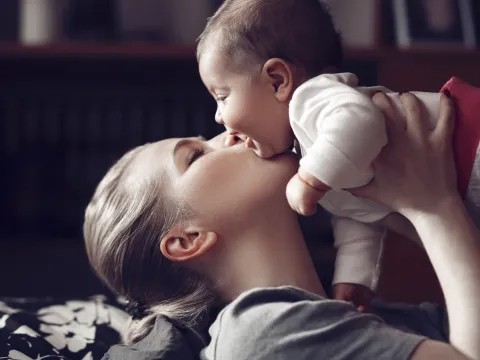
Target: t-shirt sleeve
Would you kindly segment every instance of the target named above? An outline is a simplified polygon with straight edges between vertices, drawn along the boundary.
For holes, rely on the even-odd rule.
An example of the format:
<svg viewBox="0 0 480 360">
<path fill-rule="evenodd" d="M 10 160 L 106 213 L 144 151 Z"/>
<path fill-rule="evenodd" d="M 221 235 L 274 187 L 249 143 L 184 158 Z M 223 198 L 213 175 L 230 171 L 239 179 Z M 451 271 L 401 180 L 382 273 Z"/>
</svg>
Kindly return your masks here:
<svg viewBox="0 0 480 360">
<path fill-rule="evenodd" d="M 305 170 L 322 182 L 335 189 L 342 189 L 364 185 L 370 181 L 373 176 L 371 169 L 371 164 L 386 144 L 387 139 L 383 115 L 370 98 L 351 86 L 344 83 L 342 78 L 329 75 L 321 75 L 304 83 L 295 91 L 290 104 L 290 120 L 292 128 L 299 141 L 306 152 L 300 163 Z"/>
<path fill-rule="evenodd" d="M 359 313 L 347 302 L 310 298 L 303 292 L 290 288 L 277 288 L 252 291 L 242 296 L 221 313 L 215 324 L 211 327 L 212 342 L 203 354 L 203 359 L 232 359 L 241 360 L 264 359 L 293 359 L 297 360 L 310 359 L 321 359 L 336 360 L 357 359 L 400 360 L 409 359 L 414 350 L 424 338 L 420 336 L 400 331 L 390 327 L 375 315 Z"/>
</svg>

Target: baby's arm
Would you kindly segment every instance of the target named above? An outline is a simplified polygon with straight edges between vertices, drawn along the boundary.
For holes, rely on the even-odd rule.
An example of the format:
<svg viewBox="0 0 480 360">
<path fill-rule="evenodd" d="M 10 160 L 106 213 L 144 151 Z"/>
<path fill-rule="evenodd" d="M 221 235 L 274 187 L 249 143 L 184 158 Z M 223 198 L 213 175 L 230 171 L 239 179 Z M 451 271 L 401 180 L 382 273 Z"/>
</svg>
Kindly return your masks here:
<svg viewBox="0 0 480 360">
<path fill-rule="evenodd" d="M 370 166 L 387 142 L 384 119 L 381 113 L 368 96 L 364 95 L 354 88 L 339 81 L 341 77 L 333 75 L 321 75 L 302 84 L 295 92 L 290 105 L 290 120 L 293 130 L 299 141 L 306 150 L 306 154 L 300 162 L 301 169 L 315 178 L 321 183 L 331 188 L 342 189 L 362 186 L 368 183 L 374 176 Z"/>
<path fill-rule="evenodd" d="M 370 305 L 370 301 L 377 287 L 380 271 L 382 252 L 383 239 L 385 234 L 385 229 L 375 224 L 366 224 L 347 218 L 342 218 L 334 216 L 332 222 L 334 232 L 335 246 L 338 247 L 333 282 L 335 300 L 351 301 L 359 310 L 368 310 Z"/>
<path fill-rule="evenodd" d="M 288 202 L 291 208 L 299 214 L 301 215 L 308 216 L 313 215 L 316 211 L 317 202 L 320 200 L 329 189 L 329 187 L 301 168 L 300 168 L 297 174 L 291 179 L 287 185 L 286 194 Z"/>
</svg>

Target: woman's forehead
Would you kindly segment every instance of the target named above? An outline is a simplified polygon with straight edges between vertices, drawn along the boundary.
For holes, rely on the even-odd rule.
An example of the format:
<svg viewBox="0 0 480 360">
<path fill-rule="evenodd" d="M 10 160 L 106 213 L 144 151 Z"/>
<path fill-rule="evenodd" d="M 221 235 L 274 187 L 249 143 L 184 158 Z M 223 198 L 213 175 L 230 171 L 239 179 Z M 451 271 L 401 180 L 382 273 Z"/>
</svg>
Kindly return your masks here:
<svg viewBox="0 0 480 360">
<path fill-rule="evenodd" d="M 152 164 L 159 163 L 167 162 L 171 160 L 171 155 L 176 143 L 181 139 L 166 139 L 148 145 L 139 155 L 137 159 L 137 163 L 141 166 L 148 167 L 152 168 Z"/>
<path fill-rule="evenodd" d="M 169 168 L 172 161 L 172 153 L 176 143 L 181 139 L 167 139 L 146 145 L 144 149 L 139 153 L 130 166 L 128 179 L 131 181 L 135 181 L 144 180 L 154 174 L 164 173 Z"/>
</svg>

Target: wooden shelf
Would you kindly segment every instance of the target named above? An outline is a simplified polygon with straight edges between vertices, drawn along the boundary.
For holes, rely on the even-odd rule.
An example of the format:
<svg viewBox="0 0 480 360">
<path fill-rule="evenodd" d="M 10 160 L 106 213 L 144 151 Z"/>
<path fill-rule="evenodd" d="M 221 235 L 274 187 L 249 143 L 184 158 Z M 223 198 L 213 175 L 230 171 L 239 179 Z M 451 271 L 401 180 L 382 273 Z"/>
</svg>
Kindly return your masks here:
<svg viewBox="0 0 480 360">
<path fill-rule="evenodd" d="M 173 59 L 184 60 L 193 59 L 195 55 L 195 45 L 164 44 L 144 43 L 137 43 L 61 43 L 37 46 L 27 46 L 16 43 L 0 43 L 0 58 L 103 58 L 148 59 Z M 346 60 L 378 60 L 401 57 L 436 57 L 440 59 L 466 57 L 480 60 L 480 49 L 468 49 L 455 47 L 447 48 L 423 48 L 401 49 L 392 48 L 347 48 L 345 54 Z"/>
<path fill-rule="evenodd" d="M 143 58 L 180 59 L 193 59 L 195 55 L 195 46 L 162 44 L 142 43 L 63 43 L 35 46 L 25 46 L 20 44 L 10 43 L 0 43 L 0 58 L 36 57 L 53 58 L 80 58 Z"/>
<path fill-rule="evenodd" d="M 414 47 L 406 49 L 402 49 L 390 47 L 391 48 L 347 48 L 345 51 L 345 55 L 346 59 L 350 59 L 381 60 L 395 58 L 412 58 L 417 57 L 426 58 L 424 57 L 436 58 L 440 60 L 455 58 L 461 58 L 478 59 L 480 62 L 480 49 L 471 49 L 460 47 Z"/>
</svg>

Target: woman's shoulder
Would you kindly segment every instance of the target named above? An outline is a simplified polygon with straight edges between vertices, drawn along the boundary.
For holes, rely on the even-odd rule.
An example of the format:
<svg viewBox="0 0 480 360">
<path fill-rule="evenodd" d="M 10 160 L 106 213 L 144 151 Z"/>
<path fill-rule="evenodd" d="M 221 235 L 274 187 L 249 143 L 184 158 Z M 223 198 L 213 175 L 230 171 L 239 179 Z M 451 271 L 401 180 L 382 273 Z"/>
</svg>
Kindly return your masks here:
<svg viewBox="0 0 480 360">
<path fill-rule="evenodd" d="M 258 305 L 274 303 L 285 303 L 283 302 L 294 303 L 300 301 L 332 301 L 328 299 L 296 287 L 290 286 L 281 286 L 279 287 L 274 287 L 256 288 L 246 291 L 241 294 L 224 309 L 225 310 L 241 307 L 240 308 Z"/>
<path fill-rule="evenodd" d="M 116 345 L 110 348 L 104 356 L 102 360 L 112 360 L 116 359 L 129 360 L 175 360 L 179 359 L 186 360 L 194 360 L 198 359 L 198 353 L 204 345 L 199 347 L 195 342 L 191 341 L 191 337 L 174 324 L 171 320 L 164 316 L 159 316 L 155 318 L 154 325 L 146 337 L 136 343 L 128 345 Z"/>
<path fill-rule="evenodd" d="M 304 359 L 314 358 L 320 354 L 325 358 L 336 360 L 351 358 L 355 355 L 359 358 L 375 358 L 374 354 L 380 353 L 391 359 L 407 359 L 411 352 L 422 338 L 418 336 L 399 332 L 389 327 L 377 315 L 357 313 L 352 305 L 346 302 L 327 299 L 297 288 L 288 287 L 253 289 L 242 294 L 222 310 L 210 328 L 211 342 L 203 353 L 203 359 L 221 359 L 229 356 L 236 359 L 253 359 L 262 354 L 262 359 L 274 359 L 281 355 L 289 358 Z M 386 339 L 381 345 L 376 344 L 382 336 Z M 359 346 L 365 355 L 358 357 Z"/>
<path fill-rule="evenodd" d="M 299 288 L 288 286 L 283 286 L 279 287 L 257 288 L 246 291 L 238 296 L 235 300 L 228 304 L 219 314 L 215 322 L 219 325 L 227 319 L 229 324 L 239 322 L 243 324 L 253 321 L 260 327 L 264 322 L 268 322 L 279 317 L 287 318 L 285 313 L 294 313 L 297 319 L 303 318 L 307 319 L 314 314 L 317 316 L 317 322 L 322 320 L 329 322 L 332 318 L 351 313 L 356 313 L 355 308 L 348 302 L 333 300 L 312 293 Z M 372 314 L 362 314 L 366 317 L 374 319 L 378 321 L 382 321 L 380 318 Z"/>
</svg>

